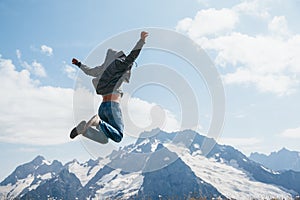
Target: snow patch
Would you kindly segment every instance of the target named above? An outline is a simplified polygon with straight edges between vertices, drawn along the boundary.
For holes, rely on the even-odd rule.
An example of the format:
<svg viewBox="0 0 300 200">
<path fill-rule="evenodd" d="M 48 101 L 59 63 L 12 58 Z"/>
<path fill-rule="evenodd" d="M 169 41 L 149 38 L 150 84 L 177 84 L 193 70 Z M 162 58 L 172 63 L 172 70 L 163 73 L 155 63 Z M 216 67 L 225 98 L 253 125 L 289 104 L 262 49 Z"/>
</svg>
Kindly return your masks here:
<svg viewBox="0 0 300 200">
<path fill-rule="evenodd" d="M 260 167 L 264 170 L 270 173 L 272 173 L 272 171 L 270 169 L 266 168 L 265 167 L 261 165 Z"/>
<path fill-rule="evenodd" d="M 126 153 L 131 153 L 135 151 L 139 151 L 136 149 L 140 149 L 140 147 L 150 142 L 150 141 L 148 138 L 144 140 L 143 141 L 136 145 L 131 149 L 130 148 L 128 152 L 125 153 L 128 154 Z M 120 157 L 122 158 L 122 154 Z"/>
<path fill-rule="evenodd" d="M 213 159 L 209 159 L 201 155 L 196 155 L 192 156 L 188 149 L 170 144 L 166 146 L 170 151 L 174 152 L 190 167 L 197 177 L 212 185 L 221 193 L 228 198 L 232 198 L 241 200 L 258 199 L 268 199 L 271 197 L 283 199 L 290 200 L 292 199 L 291 195 L 282 190 L 276 186 L 270 185 L 253 180 L 249 175 L 242 171 L 232 166 L 227 165 L 223 163 L 218 162 Z M 233 165 L 236 161 L 232 160 Z"/>
<path fill-rule="evenodd" d="M 95 166 L 88 166 L 88 164 L 87 163 L 81 164 L 76 161 L 73 161 L 68 167 L 69 172 L 75 174 L 75 175 L 80 181 L 83 187 L 84 186 L 85 186 L 91 178 L 95 176 L 97 172 L 107 164 L 110 162 L 110 159 L 106 158 L 98 161 L 100 162 Z"/>
<path fill-rule="evenodd" d="M 200 147 L 200 145 L 196 143 L 197 144 L 192 145 L 195 147 L 193 148 L 199 149 Z"/>
<path fill-rule="evenodd" d="M 164 160 L 165 161 L 169 161 L 171 159 L 169 157 L 165 157 Z"/>
<path fill-rule="evenodd" d="M 105 183 L 109 182 L 115 178 L 113 177 L 116 177 L 119 173 L 120 175 L 121 169 L 117 169 L 115 170 L 114 170 L 108 174 L 104 175 L 100 180 L 97 180 L 99 181 L 95 184 L 99 185 L 103 185 L 103 183 Z"/>
<path fill-rule="evenodd" d="M 30 186 L 28 189 L 30 191 L 35 189 L 40 185 L 41 181 L 39 181 L 35 184 Z"/>
<path fill-rule="evenodd" d="M 156 138 L 154 142 L 154 143 L 151 144 L 151 152 L 155 152 L 155 150 L 156 150 L 159 143 L 159 142 Z"/>
<path fill-rule="evenodd" d="M 142 142 L 137 145 L 137 147 L 141 146 L 150 142 L 149 138 L 146 139 L 142 141 Z"/>
<path fill-rule="evenodd" d="M 279 172 L 271 170 L 272 169 L 265 168 L 265 167 L 261 165 L 260 167 L 264 170 L 270 173 L 275 174 L 281 174 Z"/>
<path fill-rule="evenodd" d="M 229 161 L 229 165 L 230 165 L 236 168 L 239 168 L 239 166 L 236 160 L 232 159 Z"/>
<path fill-rule="evenodd" d="M 9 184 L 5 186 L 0 186 L 0 194 L 4 195 L 6 198 L 4 199 L 13 199 L 19 195 L 24 189 L 30 186 L 34 179 L 34 176 L 32 175 L 27 175 L 29 176 L 24 179 L 21 179 L 17 181 L 14 185 Z"/>
<path fill-rule="evenodd" d="M 50 173 L 51 172 L 47 173 L 43 175 L 38 175 L 37 178 L 39 178 L 43 180 L 46 180 L 52 178 L 52 174 Z"/>
<path fill-rule="evenodd" d="M 52 161 L 43 160 L 42 164 L 45 164 L 49 166 L 52 164 Z"/>
<path fill-rule="evenodd" d="M 193 152 L 192 155 L 192 156 L 201 155 L 202 153 L 202 151 L 201 150 L 197 150 Z"/>
<path fill-rule="evenodd" d="M 137 194 L 143 183 L 143 178 L 144 178 L 141 173 L 137 172 L 128 174 L 124 174 L 124 175 L 120 174 L 121 170 L 117 169 L 102 177 L 97 183 L 97 184 L 102 186 L 102 188 L 97 191 L 95 199 L 115 199 L 118 195 L 122 194 L 122 199 L 126 199 Z"/>
</svg>

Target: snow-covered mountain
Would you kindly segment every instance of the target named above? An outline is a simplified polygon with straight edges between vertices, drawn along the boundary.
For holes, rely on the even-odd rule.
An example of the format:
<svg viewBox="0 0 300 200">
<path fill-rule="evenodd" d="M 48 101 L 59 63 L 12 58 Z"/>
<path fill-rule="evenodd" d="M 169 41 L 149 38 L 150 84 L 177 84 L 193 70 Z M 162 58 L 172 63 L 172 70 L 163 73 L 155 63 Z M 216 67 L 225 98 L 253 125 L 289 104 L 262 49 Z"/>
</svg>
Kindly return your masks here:
<svg viewBox="0 0 300 200">
<path fill-rule="evenodd" d="M 14 197 L 21 196 L 45 183 L 50 179 L 56 177 L 61 170 L 62 170 L 63 166 L 60 162 L 56 161 L 51 162 L 47 161 L 41 156 L 37 156 L 34 160 L 30 162 L 20 166 L 16 168 L 14 172 L 10 175 L 3 181 L 0 184 L 0 199 L 13 199 Z"/>
<path fill-rule="evenodd" d="M 208 154 L 203 154 L 204 143 L 210 142 L 214 143 L 214 140 L 204 137 L 191 130 L 173 133 L 154 130 L 155 131 L 142 133 L 136 143 L 121 148 L 117 151 L 112 152 L 109 156 L 95 160 L 90 160 L 84 163 L 74 160 L 64 165 L 57 161 L 49 162 L 40 156 L 28 163 L 20 166 L 0 184 L 0 199 L 86 199 L 188 199 L 194 197 L 206 197 L 210 199 L 214 197 L 240 199 L 269 199 L 273 198 L 286 199 L 291 199 L 296 195 L 300 195 L 300 173 L 292 171 L 279 172 L 273 171 L 249 159 L 239 151 L 230 146 L 216 144 Z"/>
<path fill-rule="evenodd" d="M 253 153 L 248 157 L 251 159 L 271 169 L 279 171 L 287 170 L 291 170 L 300 172 L 300 152 L 295 151 L 291 151 L 285 148 L 283 148 L 277 152 L 272 152 L 272 153 L 268 155 L 257 153 Z"/>
</svg>

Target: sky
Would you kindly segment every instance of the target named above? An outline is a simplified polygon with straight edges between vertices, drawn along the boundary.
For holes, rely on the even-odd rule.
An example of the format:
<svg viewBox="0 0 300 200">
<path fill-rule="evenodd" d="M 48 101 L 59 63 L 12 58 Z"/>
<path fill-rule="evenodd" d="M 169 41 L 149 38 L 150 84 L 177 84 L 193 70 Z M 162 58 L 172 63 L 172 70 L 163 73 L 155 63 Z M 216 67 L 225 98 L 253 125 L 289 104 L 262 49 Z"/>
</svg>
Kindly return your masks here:
<svg viewBox="0 0 300 200">
<path fill-rule="evenodd" d="M 80 137 L 73 141 L 69 139 L 69 133 L 79 120 L 73 105 L 79 77 L 84 77 L 77 67 L 71 64 L 71 59 L 75 57 L 83 61 L 107 40 L 132 30 L 149 30 L 153 27 L 175 31 L 191 39 L 203 49 L 214 64 L 222 80 L 226 99 L 225 118 L 222 131 L 217 139 L 218 143 L 232 145 L 248 156 L 251 152 L 259 152 L 267 154 L 285 147 L 291 150 L 300 151 L 300 86 L 300 30 L 299 17 L 300 0 L 251 0 L 247 1 L 233 0 L 226 1 L 218 0 L 190 0 L 142 1 L 138 0 L 118 1 L 60 1 L 14 0 L 0 2 L 0 78 L 1 82 L 0 93 L 0 160 L 1 166 L 0 179 L 2 180 L 19 165 L 29 161 L 39 154 L 50 160 L 56 159 L 65 163 L 74 159 L 84 162 L 94 157 L 99 152 L 106 151 L 98 144 L 91 144 Z M 156 84 L 142 86 L 136 90 L 128 104 L 129 116 L 133 118 L 140 130 L 151 130 L 151 110 L 155 108 L 164 114 L 165 119 L 162 129 L 169 132 L 179 130 L 182 119 L 179 94 L 172 94 L 169 88 Z M 194 91 L 199 109 L 199 126 L 195 129 L 205 135 L 211 119 L 212 108 L 209 93 L 202 78 L 195 76 L 189 65 L 179 57 L 166 52 L 146 48 L 151 42 L 151 32 L 149 32 L 148 43 L 137 60 L 138 67 L 133 69 L 132 82 L 138 80 L 135 76 L 144 65 L 156 63 L 166 65 L 184 78 Z M 91 91 L 82 91 L 81 101 L 94 102 L 93 108 L 82 115 L 85 119 L 95 113 L 101 99 Z M 140 36 L 136 33 L 136 37 L 124 42 L 124 51 L 128 53 Z M 103 55 L 99 55 L 99 65 L 103 60 Z M 126 141 L 113 147 L 126 145 Z M 90 84 L 90 78 L 83 78 Z M 138 78 L 148 78 L 145 74 Z"/>
</svg>

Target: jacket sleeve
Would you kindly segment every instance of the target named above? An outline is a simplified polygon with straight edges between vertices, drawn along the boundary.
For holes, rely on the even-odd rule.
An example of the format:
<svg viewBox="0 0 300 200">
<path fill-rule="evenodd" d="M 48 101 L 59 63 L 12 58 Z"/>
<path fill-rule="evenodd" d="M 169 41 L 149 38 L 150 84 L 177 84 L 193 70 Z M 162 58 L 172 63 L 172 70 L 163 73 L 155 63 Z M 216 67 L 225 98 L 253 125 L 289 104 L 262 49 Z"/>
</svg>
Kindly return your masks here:
<svg viewBox="0 0 300 200">
<path fill-rule="evenodd" d="M 101 71 L 101 66 L 96 66 L 98 67 L 91 68 L 84 64 L 81 64 L 80 67 L 81 70 L 86 74 L 90 76 L 97 77 Z"/>
<path fill-rule="evenodd" d="M 130 65 L 135 61 L 139 54 L 142 48 L 145 43 L 144 41 L 140 39 L 130 53 L 127 57 L 126 56 L 125 63 L 128 65 Z"/>
</svg>

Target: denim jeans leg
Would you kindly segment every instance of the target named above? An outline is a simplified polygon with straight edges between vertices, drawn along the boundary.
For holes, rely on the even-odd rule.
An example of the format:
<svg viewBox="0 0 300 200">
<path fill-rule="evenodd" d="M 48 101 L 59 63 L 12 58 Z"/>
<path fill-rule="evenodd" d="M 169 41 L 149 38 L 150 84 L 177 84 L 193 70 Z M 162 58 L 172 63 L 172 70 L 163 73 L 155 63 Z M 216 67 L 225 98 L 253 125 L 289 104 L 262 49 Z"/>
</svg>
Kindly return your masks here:
<svg viewBox="0 0 300 200">
<path fill-rule="evenodd" d="M 105 133 L 100 129 L 95 129 L 91 127 L 89 127 L 85 133 L 84 132 L 83 136 L 92 140 L 99 143 L 104 144 L 108 143 L 108 139 Z"/>
<path fill-rule="evenodd" d="M 101 129 L 106 135 L 106 136 L 110 138 L 114 141 L 116 142 L 120 142 L 122 140 L 123 136 L 123 132 L 124 126 L 123 122 L 121 109 L 119 103 L 113 102 L 103 102 L 100 106 L 98 112 L 98 114 L 101 119 L 101 121 L 99 125 Z"/>
</svg>

